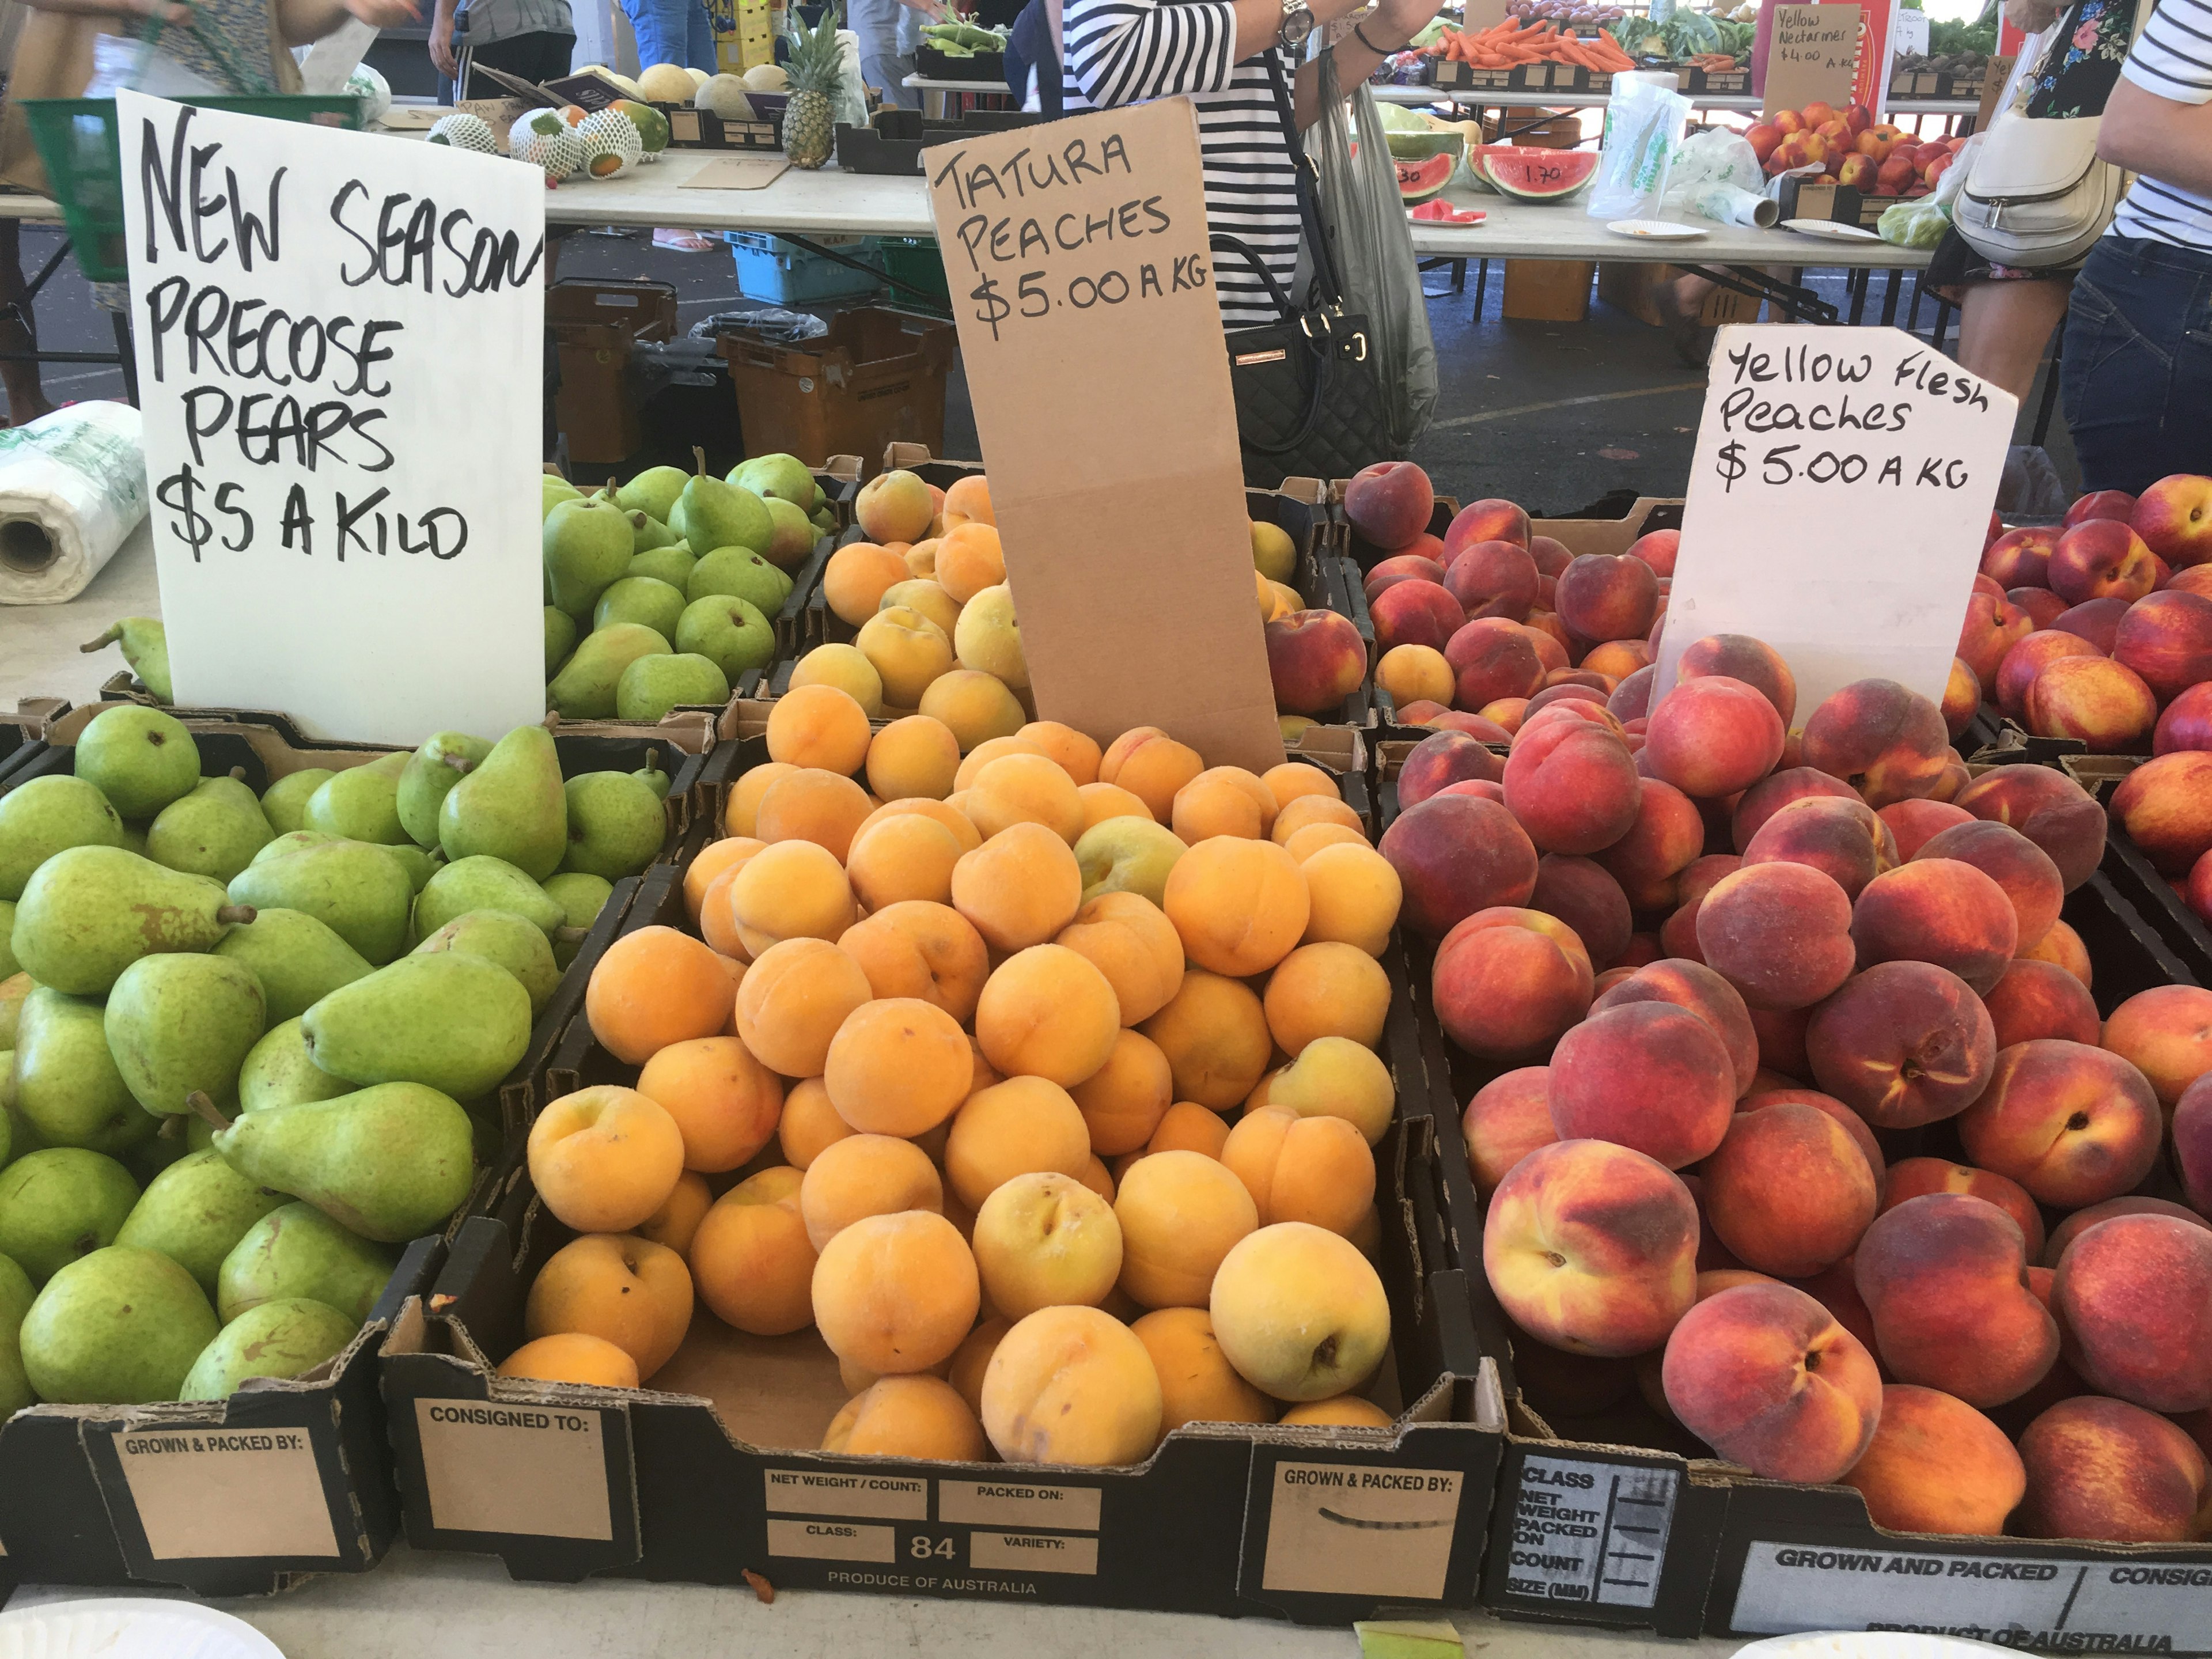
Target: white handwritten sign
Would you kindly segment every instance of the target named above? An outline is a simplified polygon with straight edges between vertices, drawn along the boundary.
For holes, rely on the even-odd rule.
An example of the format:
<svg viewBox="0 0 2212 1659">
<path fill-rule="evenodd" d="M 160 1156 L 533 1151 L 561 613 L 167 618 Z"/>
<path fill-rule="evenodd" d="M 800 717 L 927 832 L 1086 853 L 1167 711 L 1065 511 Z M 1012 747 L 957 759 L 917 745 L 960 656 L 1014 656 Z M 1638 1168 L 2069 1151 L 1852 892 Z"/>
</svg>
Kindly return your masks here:
<svg viewBox="0 0 2212 1659">
<path fill-rule="evenodd" d="M 162 607 L 179 703 L 280 708 L 327 734 L 406 744 L 455 726 L 490 736 L 543 717 L 544 691 L 538 514 L 544 187 L 538 170 L 457 149 L 185 106 L 126 91 L 118 96 L 133 322 Z"/>
<path fill-rule="evenodd" d="M 1716 340 L 1684 512 L 1681 542 L 1655 677 L 1656 696 L 1671 688 L 1680 653 L 1697 639 L 1717 633 L 1750 634 L 1782 653 L 1797 681 L 1800 720 L 1832 691 L 1860 678 L 1888 678 L 1941 702 L 2016 416 L 2017 401 L 1897 328 L 1812 329 L 1771 325 L 1723 326 Z"/>
<path fill-rule="evenodd" d="M 1826 101 L 1840 112 L 1853 100 L 1855 78 L 1861 51 L 1864 9 L 1856 5 L 1815 4 L 1777 4 L 1771 43 L 1762 87 L 1764 112 L 1768 117 L 1781 110 L 1800 110 L 1814 100 Z"/>
</svg>

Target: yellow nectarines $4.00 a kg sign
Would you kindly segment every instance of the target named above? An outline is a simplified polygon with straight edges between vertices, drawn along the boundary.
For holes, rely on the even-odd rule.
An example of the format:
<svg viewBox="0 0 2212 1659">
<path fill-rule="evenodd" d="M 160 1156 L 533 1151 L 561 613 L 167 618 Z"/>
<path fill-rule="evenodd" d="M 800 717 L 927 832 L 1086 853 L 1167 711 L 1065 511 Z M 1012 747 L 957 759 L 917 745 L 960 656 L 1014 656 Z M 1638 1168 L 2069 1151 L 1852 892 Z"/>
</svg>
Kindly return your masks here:
<svg viewBox="0 0 2212 1659">
<path fill-rule="evenodd" d="M 1046 721 L 969 746 L 928 714 L 874 730 L 848 692 L 822 683 L 779 699 L 768 727 L 770 761 L 738 780 L 717 841 L 685 872 L 683 899 L 696 931 L 648 925 L 617 939 L 592 972 L 586 1010 L 599 1043 L 639 1071 L 634 1086 L 600 1085 L 550 1103 L 532 1129 L 529 1162 L 543 1202 L 580 1234 L 538 1271 L 508 1375 L 635 1386 L 672 1362 L 701 1301 L 710 1316 L 756 1337 L 817 1330 L 852 1396 L 828 1430 L 825 1449 L 929 1458 L 1126 1464 L 1146 1458 L 1165 1431 L 1197 1419 L 1386 1425 L 1389 1416 L 1362 1396 L 1387 1345 L 1390 1311 L 1370 1256 L 1379 1238 L 1373 1146 L 1390 1123 L 1396 1086 L 1377 1053 L 1392 992 L 1379 961 L 1398 915 L 1399 881 L 1324 772 L 1287 763 L 1262 775 L 1216 766 L 1154 727 L 1126 732 L 1108 747 Z M 721 1189 L 773 1144 L 779 1159 Z"/>
</svg>

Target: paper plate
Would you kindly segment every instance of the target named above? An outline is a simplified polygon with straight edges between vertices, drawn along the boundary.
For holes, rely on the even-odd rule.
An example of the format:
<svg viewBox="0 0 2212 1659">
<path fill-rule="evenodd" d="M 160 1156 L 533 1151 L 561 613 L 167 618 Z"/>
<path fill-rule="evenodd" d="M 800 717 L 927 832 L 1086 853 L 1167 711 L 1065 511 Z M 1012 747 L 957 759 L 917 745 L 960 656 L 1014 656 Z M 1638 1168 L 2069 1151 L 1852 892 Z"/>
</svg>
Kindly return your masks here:
<svg viewBox="0 0 2212 1659">
<path fill-rule="evenodd" d="M 1844 240 L 1881 240 L 1876 232 L 1858 225 L 1828 220 L 1796 218 L 1780 221 L 1780 228 L 1804 234 Z"/>
<path fill-rule="evenodd" d="M 1662 240 L 1682 240 L 1701 239 L 1710 234 L 1707 230 L 1676 222 L 1642 219 L 1632 219 L 1609 222 L 1606 228 L 1611 233 L 1626 236 Z"/>
<path fill-rule="evenodd" d="M 172 1600 L 119 1598 L 67 1601 L 0 1614 L 0 1659 L 284 1659 L 280 1650 L 254 1627 L 230 1615 L 191 1603 Z"/>
<path fill-rule="evenodd" d="M 1907 1632 L 1821 1632 L 1765 1638 L 1739 1649 L 1733 1659 L 1988 1659 L 1991 1656 L 2012 1655 L 2017 1659 L 2016 1650 L 1970 1640 Z"/>
</svg>

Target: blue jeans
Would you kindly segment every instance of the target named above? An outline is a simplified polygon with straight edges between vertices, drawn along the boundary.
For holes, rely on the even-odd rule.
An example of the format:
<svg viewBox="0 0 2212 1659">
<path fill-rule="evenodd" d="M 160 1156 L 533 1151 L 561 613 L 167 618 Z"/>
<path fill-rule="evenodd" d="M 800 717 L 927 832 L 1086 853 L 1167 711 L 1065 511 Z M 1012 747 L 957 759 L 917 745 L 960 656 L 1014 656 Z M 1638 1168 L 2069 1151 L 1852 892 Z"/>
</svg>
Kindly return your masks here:
<svg viewBox="0 0 2212 1659">
<path fill-rule="evenodd" d="M 702 0 L 621 0 L 636 37 L 639 64 L 642 69 L 665 63 L 714 73 L 717 70 L 715 35 Z"/>
<path fill-rule="evenodd" d="M 921 14 L 895 0 L 849 0 L 845 24 L 858 35 L 862 82 L 878 89 L 884 104 L 917 109 L 922 105 L 920 90 L 903 87 L 903 79 L 915 72 L 915 52 L 920 39 Z"/>
<path fill-rule="evenodd" d="M 2171 473 L 2212 473 L 2212 254 L 2147 240 L 2106 236 L 2092 251 L 2074 285 L 2063 343 L 2063 405 L 2081 465 L 2084 492 L 2117 489 L 2132 493 Z"/>
</svg>

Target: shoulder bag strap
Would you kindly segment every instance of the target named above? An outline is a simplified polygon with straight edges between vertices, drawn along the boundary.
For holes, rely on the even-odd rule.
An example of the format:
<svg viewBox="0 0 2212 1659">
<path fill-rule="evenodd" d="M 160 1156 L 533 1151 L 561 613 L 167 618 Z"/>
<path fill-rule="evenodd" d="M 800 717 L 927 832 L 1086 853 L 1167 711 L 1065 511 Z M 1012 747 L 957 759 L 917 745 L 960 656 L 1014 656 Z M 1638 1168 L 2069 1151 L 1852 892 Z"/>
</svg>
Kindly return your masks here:
<svg viewBox="0 0 2212 1659">
<path fill-rule="evenodd" d="M 1308 153 L 1297 125 L 1291 89 L 1275 47 L 1263 52 L 1270 85 L 1295 174 L 1295 188 L 1303 234 L 1312 255 L 1315 282 L 1323 304 L 1341 307 L 1344 293 L 1334 267 L 1333 247 L 1321 214 L 1317 191 L 1318 168 Z"/>
</svg>

